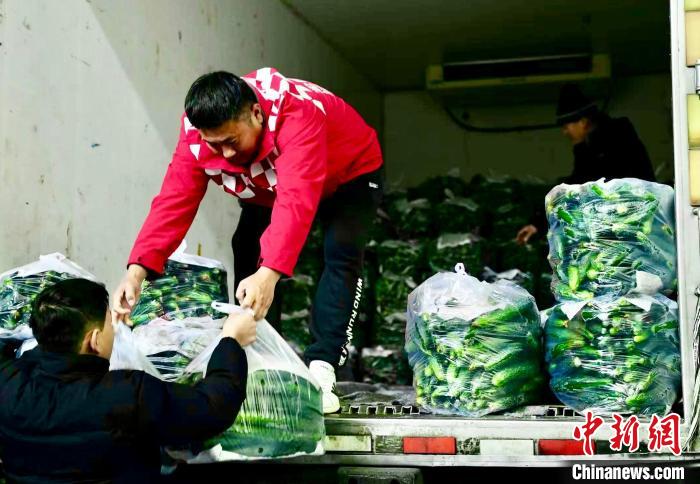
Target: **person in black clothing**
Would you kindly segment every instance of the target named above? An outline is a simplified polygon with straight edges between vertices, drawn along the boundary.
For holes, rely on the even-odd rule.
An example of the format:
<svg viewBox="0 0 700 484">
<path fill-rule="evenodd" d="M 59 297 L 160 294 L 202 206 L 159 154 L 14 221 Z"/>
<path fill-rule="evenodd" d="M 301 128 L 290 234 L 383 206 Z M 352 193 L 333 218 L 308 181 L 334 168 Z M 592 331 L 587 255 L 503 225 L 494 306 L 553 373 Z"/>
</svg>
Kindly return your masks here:
<svg viewBox="0 0 700 484">
<path fill-rule="evenodd" d="M 231 426 L 243 403 L 246 392 L 247 360 L 242 347 L 255 340 L 256 324 L 250 315 L 230 316 L 224 324 L 223 337 L 214 352 L 208 365 L 205 378 L 193 386 L 164 382 L 141 371 L 126 370 L 108 371 L 114 335 L 107 293 L 103 285 L 84 279 L 73 279 L 60 282 L 42 291 L 34 301 L 30 325 L 38 342 L 38 347 L 0 365 L 0 456 L 9 482 L 153 482 L 159 479 L 161 446 L 185 444 L 211 438 Z"/>
<path fill-rule="evenodd" d="M 576 85 L 568 84 L 562 87 L 556 112 L 556 120 L 562 129 L 562 133 L 573 143 L 574 167 L 570 176 L 564 178 L 561 182 L 569 184 L 580 184 L 601 179 L 634 178 L 650 181 L 656 181 L 651 161 L 645 148 L 628 118 L 610 118 L 607 114 L 600 112 L 596 104 L 584 95 Z M 540 232 L 546 232 L 547 224 L 543 211 L 534 214 L 530 224 L 522 228 L 517 234 L 516 241 L 522 244 L 527 243 L 532 236 Z"/>
</svg>

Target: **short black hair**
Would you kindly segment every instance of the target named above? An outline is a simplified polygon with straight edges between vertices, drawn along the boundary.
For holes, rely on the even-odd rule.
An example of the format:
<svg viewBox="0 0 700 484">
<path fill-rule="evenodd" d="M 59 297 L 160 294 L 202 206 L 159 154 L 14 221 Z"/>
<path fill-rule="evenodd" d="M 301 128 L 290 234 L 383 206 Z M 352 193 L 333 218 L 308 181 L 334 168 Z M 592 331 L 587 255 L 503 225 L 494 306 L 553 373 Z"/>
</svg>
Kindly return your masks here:
<svg viewBox="0 0 700 484">
<path fill-rule="evenodd" d="M 103 327 L 108 306 L 108 293 L 104 285 L 85 279 L 77 278 L 60 281 L 48 287 L 38 294 L 32 305 L 32 311 L 29 323 L 35 337 L 40 347 L 47 351 L 61 353 L 74 353 L 78 351 L 83 338 L 86 332 L 93 327 Z"/>
<path fill-rule="evenodd" d="M 217 128 L 231 119 L 238 119 L 247 107 L 258 102 L 257 98 L 251 87 L 241 78 L 231 73 L 223 71 L 217 71 L 200 76 L 191 86 L 185 98 L 185 110 L 188 118 L 192 125 L 199 129 L 210 129 Z"/>
</svg>

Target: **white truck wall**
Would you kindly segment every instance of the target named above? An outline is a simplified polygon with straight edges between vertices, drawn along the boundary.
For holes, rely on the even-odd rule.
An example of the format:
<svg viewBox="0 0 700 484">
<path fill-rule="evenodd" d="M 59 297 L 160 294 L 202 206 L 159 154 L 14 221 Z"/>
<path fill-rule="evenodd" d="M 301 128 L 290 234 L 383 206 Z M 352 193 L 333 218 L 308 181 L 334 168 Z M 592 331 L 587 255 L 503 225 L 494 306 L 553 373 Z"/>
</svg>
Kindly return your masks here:
<svg viewBox="0 0 700 484">
<path fill-rule="evenodd" d="M 157 192 L 176 143 L 186 90 L 197 76 L 208 71 L 222 69 L 242 74 L 264 66 L 274 66 L 286 75 L 311 80 L 345 97 L 378 129 L 383 108 L 380 94 L 327 44 L 277 0 L 121 0 L 0 0 L 0 272 L 34 260 L 41 254 L 61 251 L 105 281 L 111 291 L 122 274 L 131 246 Z M 232 273 L 230 240 L 239 212 L 236 201 L 212 184 L 187 240 L 192 251 L 201 243 L 203 255 L 222 260 Z"/>
<path fill-rule="evenodd" d="M 534 176 L 546 181 L 568 175 L 573 167 L 573 155 L 571 145 L 558 128 L 535 131 L 496 134 L 468 132 L 455 124 L 442 107 L 425 91 L 385 93 L 384 134 L 383 143 L 389 180 L 399 185 L 412 186 L 430 176 L 445 173 L 452 168 L 458 167 L 462 176 L 468 179 L 476 173 L 508 174 L 518 177 Z M 656 74 L 623 78 L 614 83 L 610 110 L 611 116 L 629 116 L 645 146 L 656 169 L 660 167 L 662 180 L 673 178 L 673 151 L 671 89 L 670 74 Z M 555 105 L 505 105 L 470 109 L 471 123 L 480 126 L 502 126 L 527 125 L 553 122 Z"/>
</svg>

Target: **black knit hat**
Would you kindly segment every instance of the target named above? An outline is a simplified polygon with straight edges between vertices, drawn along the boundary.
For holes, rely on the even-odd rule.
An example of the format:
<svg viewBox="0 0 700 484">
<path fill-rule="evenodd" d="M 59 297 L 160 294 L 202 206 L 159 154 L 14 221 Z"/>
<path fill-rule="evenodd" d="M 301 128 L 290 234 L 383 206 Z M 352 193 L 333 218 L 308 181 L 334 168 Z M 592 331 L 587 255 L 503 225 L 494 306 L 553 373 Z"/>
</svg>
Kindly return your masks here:
<svg viewBox="0 0 700 484">
<path fill-rule="evenodd" d="M 556 118 L 557 124 L 562 125 L 568 123 L 577 121 L 582 118 L 591 116 L 599 112 L 596 104 L 583 94 L 579 88 L 574 84 L 565 84 L 560 91 L 559 99 L 556 111 Z"/>
</svg>

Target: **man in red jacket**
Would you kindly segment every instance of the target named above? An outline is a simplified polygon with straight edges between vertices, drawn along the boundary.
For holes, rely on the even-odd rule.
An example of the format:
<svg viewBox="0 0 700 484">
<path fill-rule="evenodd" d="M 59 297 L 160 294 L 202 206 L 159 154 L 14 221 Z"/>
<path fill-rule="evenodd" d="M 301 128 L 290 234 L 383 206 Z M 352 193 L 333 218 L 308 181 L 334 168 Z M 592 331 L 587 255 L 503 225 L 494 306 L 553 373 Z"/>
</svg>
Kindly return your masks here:
<svg viewBox="0 0 700 484">
<path fill-rule="evenodd" d="M 336 368 L 344 363 L 362 286 L 361 273 L 366 238 L 383 190 L 383 161 L 376 134 L 351 106 L 325 89 L 306 81 L 288 78 L 271 68 L 263 68 L 241 78 L 225 71 L 206 74 L 195 81 L 187 94 L 178 143 L 160 192 L 153 201 L 150 212 L 137 238 L 129 259 L 127 272 L 113 296 L 113 310 L 125 316 L 138 301 L 142 282 L 147 276 L 162 273 L 165 261 L 182 241 L 192 222 L 210 181 L 214 181 L 227 193 L 238 198 L 242 211 L 233 239 L 235 294 L 241 305 L 252 308 L 257 318 L 265 317 L 273 302 L 275 286 L 281 276 L 291 276 L 317 211 L 324 231 L 324 267 L 311 313 L 311 331 L 315 341 L 306 349 L 305 358 L 312 372 L 323 388 L 325 413 L 338 411 L 338 398 L 333 393 Z"/>
</svg>

